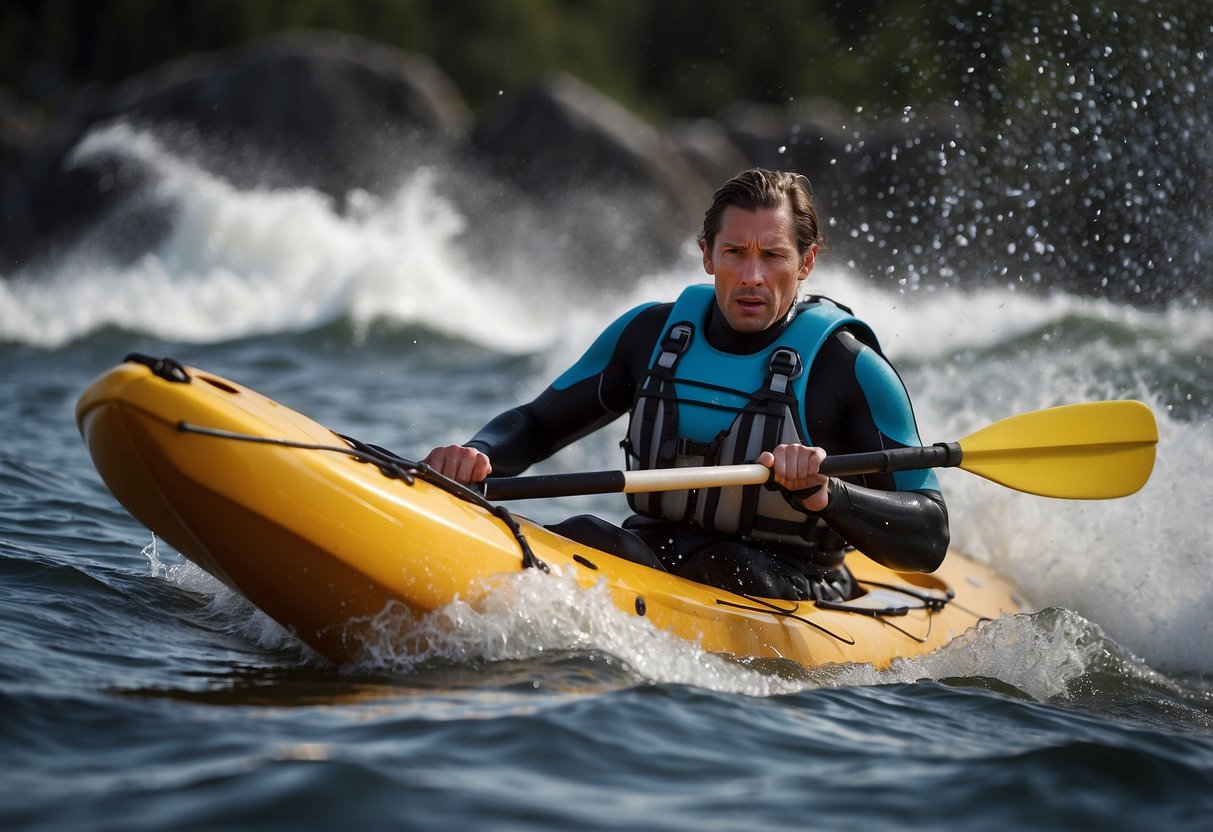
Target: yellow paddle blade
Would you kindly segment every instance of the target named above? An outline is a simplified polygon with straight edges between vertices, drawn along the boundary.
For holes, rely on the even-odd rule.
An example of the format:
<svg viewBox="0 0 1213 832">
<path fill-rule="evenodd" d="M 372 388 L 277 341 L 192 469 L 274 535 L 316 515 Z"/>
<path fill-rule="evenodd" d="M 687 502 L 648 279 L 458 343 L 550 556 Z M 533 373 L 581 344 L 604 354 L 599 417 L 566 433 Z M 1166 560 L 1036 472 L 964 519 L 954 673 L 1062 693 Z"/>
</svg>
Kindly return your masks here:
<svg viewBox="0 0 1213 832">
<path fill-rule="evenodd" d="M 1158 434 L 1154 416 L 1147 406 L 1139 401 L 1121 400 L 1061 406 L 1005 418 L 960 440 L 963 456 L 959 467 L 1007 487 L 1036 495 L 1073 499 L 1100 499 L 1126 496 L 1139 490 L 1148 479 L 1153 467 Z"/>
</svg>

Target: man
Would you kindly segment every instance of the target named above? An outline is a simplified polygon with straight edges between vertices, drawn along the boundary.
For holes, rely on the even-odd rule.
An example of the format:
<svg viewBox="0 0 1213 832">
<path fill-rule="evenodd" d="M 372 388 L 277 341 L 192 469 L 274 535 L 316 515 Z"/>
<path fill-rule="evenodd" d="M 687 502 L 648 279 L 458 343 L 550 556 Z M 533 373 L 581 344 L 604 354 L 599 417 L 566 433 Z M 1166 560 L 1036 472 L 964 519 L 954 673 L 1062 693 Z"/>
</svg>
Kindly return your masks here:
<svg viewBox="0 0 1213 832">
<path fill-rule="evenodd" d="M 933 571 L 944 558 L 949 540 L 946 506 L 933 471 L 904 472 L 839 479 L 818 472 L 827 455 L 921 445 L 906 388 L 881 353 L 872 331 L 843 307 L 820 297 L 797 303 L 798 289 L 812 271 L 822 242 L 807 180 L 793 173 L 751 170 L 734 177 L 715 194 L 699 238 L 704 268 L 715 286 L 691 286 L 673 303 L 643 305 L 624 314 L 603 332 L 580 360 L 531 402 L 500 414 L 464 445 L 435 448 L 424 461 L 443 474 L 465 483 L 478 482 L 493 472 L 512 476 L 627 412 L 631 417 L 624 445 L 630 469 L 758 462 L 772 469 L 773 485 L 703 489 L 629 496 L 635 514 L 620 529 L 592 516 L 576 517 L 551 527 L 566 536 L 642 563 L 733 591 L 787 599 L 842 600 L 856 591 L 842 562 L 847 544 L 896 570 Z"/>
</svg>

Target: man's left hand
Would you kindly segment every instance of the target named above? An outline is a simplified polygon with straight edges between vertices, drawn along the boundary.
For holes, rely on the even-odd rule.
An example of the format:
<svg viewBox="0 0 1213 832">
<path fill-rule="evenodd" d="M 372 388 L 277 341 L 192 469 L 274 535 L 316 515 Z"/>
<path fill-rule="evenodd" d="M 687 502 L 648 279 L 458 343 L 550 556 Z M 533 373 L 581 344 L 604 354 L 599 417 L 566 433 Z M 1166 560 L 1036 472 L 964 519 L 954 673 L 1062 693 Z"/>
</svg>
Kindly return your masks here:
<svg viewBox="0 0 1213 832">
<path fill-rule="evenodd" d="M 827 455 L 823 448 L 794 444 L 781 444 L 771 452 L 762 452 L 756 462 L 772 469 L 774 481 L 790 492 L 805 492 L 798 496 L 804 508 L 809 511 L 818 512 L 826 508 L 829 498 L 828 477 L 818 472 Z"/>
</svg>

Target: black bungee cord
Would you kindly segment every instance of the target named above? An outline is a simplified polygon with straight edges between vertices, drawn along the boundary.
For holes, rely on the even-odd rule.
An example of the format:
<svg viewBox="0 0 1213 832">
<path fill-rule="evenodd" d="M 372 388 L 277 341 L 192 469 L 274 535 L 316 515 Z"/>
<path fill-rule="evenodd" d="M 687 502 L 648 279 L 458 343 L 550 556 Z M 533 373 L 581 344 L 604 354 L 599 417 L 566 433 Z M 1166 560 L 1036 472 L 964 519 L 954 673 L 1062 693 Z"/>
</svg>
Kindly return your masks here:
<svg viewBox="0 0 1213 832">
<path fill-rule="evenodd" d="M 474 489 L 441 474 L 426 463 L 409 460 L 382 448 L 339 433 L 335 434 L 350 445 L 344 446 L 302 442 L 283 438 L 267 437 L 196 425 L 182 420 L 176 425 L 180 431 L 217 438 L 271 445 L 302 450 L 312 450 L 339 453 L 376 466 L 386 478 L 400 480 L 411 486 L 420 479 L 466 501 L 481 507 L 502 521 L 516 540 L 522 553 L 522 568 L 533 568 L 550 573 L 548 565 L 534 554 L 520 525 L 505 506 L 492 503 Z"/>
</svg>

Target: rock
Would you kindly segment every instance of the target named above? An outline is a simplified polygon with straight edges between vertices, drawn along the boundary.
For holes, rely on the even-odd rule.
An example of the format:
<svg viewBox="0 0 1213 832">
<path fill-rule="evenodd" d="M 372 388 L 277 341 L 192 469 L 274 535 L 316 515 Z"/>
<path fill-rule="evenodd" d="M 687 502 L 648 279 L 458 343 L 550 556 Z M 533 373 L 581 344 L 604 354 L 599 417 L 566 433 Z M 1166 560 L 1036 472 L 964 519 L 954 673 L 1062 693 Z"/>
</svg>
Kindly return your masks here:
<svg viewBox="0 0 1213 832">
<path fill-rule="evenodd" d="M 33 109 L 23 104 L 8 90 L 0 88 L 0 170 L 8 170 L 19 159 L 30 153 L 43 130 L 42 119 Z"/>
<path fill-rule="evenodd" d="M 238 185 L 312 186 L 341 199 L 353 187 L 376 191 L 376 182 L 390 188 L 408 170 L 406 155 L 419 145 L 462 141 L 471 122 L 469 110 L 453 83 L 428 59 L 347 35 L 325 33 L 279 34 L 247 47 L 190 56 L 164 65 L 110 88 L 95 87 L 78 92 L 75 105 L 40 146 L 25 153 L 19 177 L 7 177 L 0 214 L 0 273 L 8 273 L 42 249 L 77 235 L 130 192 L 121 183 L 139 183 L 138 174 L 115 179 L 114 165 L 103 163 L 81 168 L 64 165 L 73 147 L 93 127 L 119 118 L 160 127 L 158 135 L 177 152 L 204 155 L 228 167 L 220 172 Z"/>
<path fill-rule="evenodd" d="M 592 87 L 565 73 L 548 77 L 497 108 L 477 126 L 472 135 L 472 145 L 494 173 L 510 182 L 521 192 L 549 206 L 551 220 L 559 225 L 557 236 L 573 247 L 588 247 L 585 256 L 615 256 L 625 250 L 632 253 L 631 267 L 665 264 L 682 252 L 682 244 L 694 234 L 713 188 L 657 129 Z"/>
<path fill-rule="evenodd" d="M 202 127 L 236 128 L 269 138 L 283 131 L 311 141 L 339 136 L 345 131 L 401 124 L 431 131 L 459 134 L 468 126 L 469 113 L 457 88 L 429 59 L 348 35 L 314 32 L 277 34 L 248 47 L 189 56 L 119 84 L 98 116 L 129 115 L 188 120 Z"/>
<path fill-rule="evenodd" d="M 454 84 L 429 59 L 355 37 L 332 33 L 287 33 L 273 36 L 248 47 L 186 57 L 120 84 L 90 117 L 95 122 L 124 117 L 145 121 L 189 124 L 207 135 L 251 141 L 276 156 L 298 154 L 306 164 L 292 173 L 338 196 L 353 185 L 366 186 L 366 172 L 359 164 L 359 146 L 384 134 L 399 136 L 420 133 L 432 138 L 461 139 L 470 123 L 470 112 Z"/>
<path fill-rule="evenodd" d="M 666 130 L 666 136 L 672 144 L 705 181 L 715 188 L 723 184 L 738 173 L 754 165 L 733 141 L 724 127 L 718 120 L 706 118 L 678 120 Z"/>
</svg>

